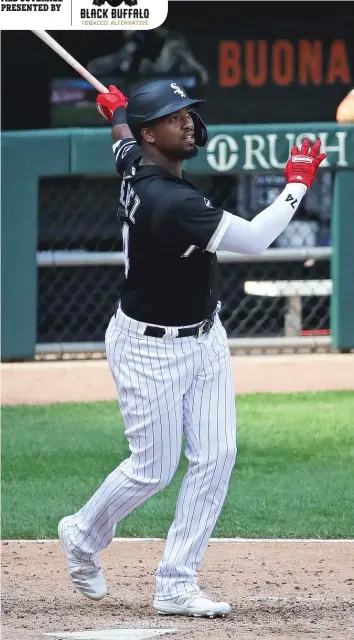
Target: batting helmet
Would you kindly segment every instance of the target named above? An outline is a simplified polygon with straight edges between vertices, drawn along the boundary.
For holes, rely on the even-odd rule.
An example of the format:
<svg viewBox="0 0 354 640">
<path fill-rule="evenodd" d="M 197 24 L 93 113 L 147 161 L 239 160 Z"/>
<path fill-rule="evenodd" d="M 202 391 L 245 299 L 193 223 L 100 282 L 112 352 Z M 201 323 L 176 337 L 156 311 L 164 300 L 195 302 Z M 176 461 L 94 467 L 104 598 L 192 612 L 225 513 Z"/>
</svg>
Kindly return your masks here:
<svg viewBox="0 0 354 640">
<path fill-rule="evenodd" d="M 184 88 L 171 80 L 157 80 L 135 89 L 129 97 L 127 111 L 127 123 L 132 132 L 134 137 L 139 141 L 141 127 L 147 123 L 175 112 L 183 108 L 196 107 L 206 103 L 204 100 L 194 100 L 189 98 Z M 206 126 L 198 113 L 193 110 L 191 113 L 194 123 L 195 133 L 195 141 L 197 145 L 202 147 L 207 143 L 208 137 Z"/>
</svg>

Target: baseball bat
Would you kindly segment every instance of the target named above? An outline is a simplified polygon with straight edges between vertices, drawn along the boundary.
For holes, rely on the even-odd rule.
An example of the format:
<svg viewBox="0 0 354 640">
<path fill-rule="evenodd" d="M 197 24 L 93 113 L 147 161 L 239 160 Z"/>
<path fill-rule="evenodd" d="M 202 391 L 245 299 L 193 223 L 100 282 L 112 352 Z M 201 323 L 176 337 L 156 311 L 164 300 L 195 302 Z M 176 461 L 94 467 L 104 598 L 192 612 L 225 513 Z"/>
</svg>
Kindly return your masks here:
<svg viewBox="0 0 354 640">
<path fill-rule="evenodd" d="M 56 53 L 63 59 L 76 71 L 83 77 L 100 93 L 108 93 L 108 89 L 98 80 L 90 73 L 76 60 L 54 39 L 44 30 L 32 30 L 33 33 L 44 42 Z"/>
</svg>

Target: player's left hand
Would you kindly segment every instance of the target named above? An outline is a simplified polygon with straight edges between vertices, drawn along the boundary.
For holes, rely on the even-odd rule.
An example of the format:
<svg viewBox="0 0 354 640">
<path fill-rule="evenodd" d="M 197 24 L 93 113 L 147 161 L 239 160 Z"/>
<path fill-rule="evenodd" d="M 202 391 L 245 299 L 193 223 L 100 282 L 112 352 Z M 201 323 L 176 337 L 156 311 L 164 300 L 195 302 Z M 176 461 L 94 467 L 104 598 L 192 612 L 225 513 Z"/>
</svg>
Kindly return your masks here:
<svg viewBox="0 0 354 640">
<path fill-rule="evenodd" d="M 321 144 L 320 140 L 316 140 L 310 149 L 310 140 L 306 138 L 303 142 L 300 151 L 295 145 L 291 151 L 291 156 L 286 165 L 284 173 L 288 183 L 302 183 L 309 187 L 311 186 L 314 181 L 320 164 L 327 156 L 325 153 L 319 154 Z"/>
<path fill-rule="evenodd" d="M 99 94 L 96 99 L 96 105 L 97 109 L 102 116 L 111 122 L 114 112 L 118 107 L 122 107 L 126 108 L 128 104 L 128 100 L 126 96 L 114 85 L 108 85 L 109 92 Z"/>
</svg>

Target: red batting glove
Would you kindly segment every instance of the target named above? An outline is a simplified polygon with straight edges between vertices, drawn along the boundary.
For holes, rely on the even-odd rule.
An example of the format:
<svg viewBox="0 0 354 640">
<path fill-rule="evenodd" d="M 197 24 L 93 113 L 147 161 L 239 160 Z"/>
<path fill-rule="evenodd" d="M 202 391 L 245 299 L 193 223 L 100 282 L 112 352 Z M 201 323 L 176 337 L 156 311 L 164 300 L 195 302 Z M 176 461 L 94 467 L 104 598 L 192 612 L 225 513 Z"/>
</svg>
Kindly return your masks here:
<svg viewBox="0 0 354 640">
<path fill-rule="evenodd" d="M 321 143 L 319 139 L 315 141 L 311 149 L 310 148 L 310 139 L 304 139 L 300 152 L 296 146 L 294 146 L 291 151 L 291 155 L 284 170 L 284 174 L 288 183 L 302 183 L 309 187 L 311 186 L 315 179 L 319 165 L 328 156 L 325 153 L 319 154 Z"/>
<path fill-rule="evenodd" d="M 96 99 L 96 107 L 100 114 L 107 120 L 111 121 L 113 116 L 114 111 L 119 107 L 123 107 L 126 108 L 128 104 L 128 100 L 124 94 L 114 85 L 108 85 L 109 92 L 99 94 Z"/>
</svg>

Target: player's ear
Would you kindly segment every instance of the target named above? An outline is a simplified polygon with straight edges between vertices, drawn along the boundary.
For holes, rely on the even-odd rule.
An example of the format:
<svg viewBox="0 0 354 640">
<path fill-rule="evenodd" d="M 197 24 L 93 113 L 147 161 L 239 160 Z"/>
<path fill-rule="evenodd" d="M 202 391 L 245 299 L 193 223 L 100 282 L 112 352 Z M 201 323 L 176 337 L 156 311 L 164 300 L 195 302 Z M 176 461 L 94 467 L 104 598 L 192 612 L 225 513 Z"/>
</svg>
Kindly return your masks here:
<svg viewBox="0 0 354 640">
<path fill-rule="evenodd" d="M 150 144 L 154 144 L 155 142 L 155 138 L 154 134 L 152 130 L 147 128 L 142 128 L 140 132 L 141 136 L 141 138 Z"/>
</svg>

